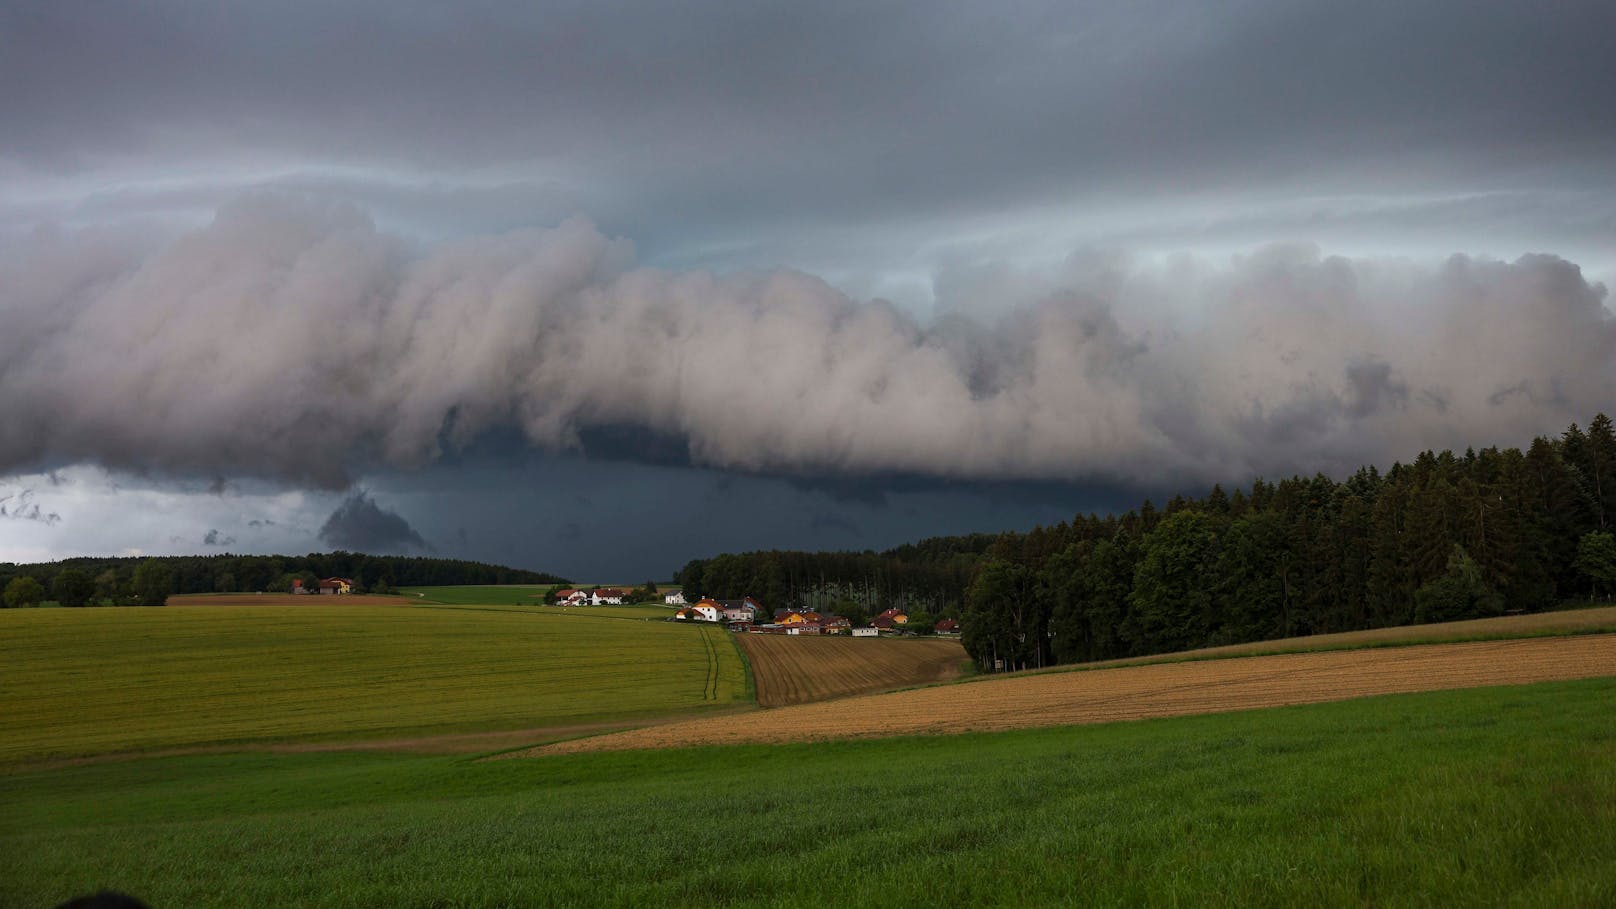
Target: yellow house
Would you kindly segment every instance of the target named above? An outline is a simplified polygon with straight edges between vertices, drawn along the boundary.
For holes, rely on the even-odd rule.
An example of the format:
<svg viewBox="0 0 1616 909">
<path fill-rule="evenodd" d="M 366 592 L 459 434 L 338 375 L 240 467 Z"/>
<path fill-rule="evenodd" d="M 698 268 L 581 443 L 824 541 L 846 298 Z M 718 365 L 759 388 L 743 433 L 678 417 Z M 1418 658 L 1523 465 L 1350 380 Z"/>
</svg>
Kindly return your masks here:
<svg viewBox="0 0 1616 909">
<path fill-rule="evenodd" d="M 352 581 L 344 578 L 330 578 L 320 581 L 318 586 L 320 594 L 335 595 L 344 595 L 352 593 Z"/>
</svg>

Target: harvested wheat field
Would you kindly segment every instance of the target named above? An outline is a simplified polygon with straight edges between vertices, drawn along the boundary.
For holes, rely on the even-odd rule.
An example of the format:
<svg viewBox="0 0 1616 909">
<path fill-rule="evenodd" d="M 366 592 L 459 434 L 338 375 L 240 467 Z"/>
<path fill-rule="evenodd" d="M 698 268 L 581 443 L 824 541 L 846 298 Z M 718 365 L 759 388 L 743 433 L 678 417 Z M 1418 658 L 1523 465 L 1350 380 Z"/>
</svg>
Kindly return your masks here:
<svg viewBox="0 0 1616 909">
<path fill-rule="evenodd" d="M 751 664 L 760 706 L 775 707 L 957 679 L 968 656 L 958 641 L 936 639 L 858 638 L 843 636 L 791 636 L 741 633 L 735 637 Z"/>
<path fill-rule="evenodd" d="M 165 604 L 170 607 L 181 606 L 346 606 L 381 605 L 392 606 L 406 605 L 416 601 L 408 597 L 392 595 L 295 595 L 280 593 L 238 593 L 234 594 L 190 594 L 170 596 Z"/>
<path fill-rule="evenodd" d="M 529 754 L 952 733 L 1094 723 L 1294 705 L 1395 693 L 1616 676 L 1616 635 L 1592 635 L 1264 656 L 1001 678 L 675 723 L 549 745 L 524 753 Z"/>
<path fill-rule="evenodd" d="M 1616 631 L 1616 605 L 1438 623 L 1390 627 L 1250 642 L 1150 656 L 1126 658 L 1041 670 L 1046 672 L 1081 671 L 1103 666 L 1137 665 L 1195 659 L 1411 644 L 1473 641 L 1487 639 L 1506 639 Z"/>
</svg>

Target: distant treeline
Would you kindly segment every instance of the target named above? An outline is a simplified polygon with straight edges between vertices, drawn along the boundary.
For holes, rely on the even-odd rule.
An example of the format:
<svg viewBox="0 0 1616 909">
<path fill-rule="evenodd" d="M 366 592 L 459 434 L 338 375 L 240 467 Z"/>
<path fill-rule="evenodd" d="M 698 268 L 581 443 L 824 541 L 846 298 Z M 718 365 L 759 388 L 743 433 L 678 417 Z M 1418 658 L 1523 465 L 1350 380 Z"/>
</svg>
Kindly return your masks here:
<svg viewBox="0 0 1616 909">
<path fill-rule="evenodd" d="M 64 605 L 157 603 L 170 594 L 254 591 L 289 592 L 295 579 L 311 585 L 320 578 L 341 577 L 355 581 L 356 592 L 389 592 L 398 587 L 412 586 L 564 583 L 566 579 L 550 574 L 476 562 L 435 558 L 371 555 L 340 551 L 299 556 L 266 556 L 236 555 L 76 558 L 56 562 L 18 565 L 0 562 L 0 590 L 12 590 L 12 582 L 30 578 L 38 584 L 37 600 L 54 600 Z"/>
<path fill-rule="evenodd" d="M 964 645 L 982 668 L 1017 668 L 1149 654 L 1264 639 L 1544 610 L 1570 599 L 1609 594 L 1616 582 L 1616 431 L 1602 413 L 1584 431 L 1574 424 L 1557 439 L 1537 437 L 1524 453 L 1516 448 L 1421 453 L 1411 464 L 1362 468 L 1341 483 L 1321 475 L 1266 482 L 1228 492 L 1217 485 L 1203 498 L 1174 497 L 1160 511 L 1150 502 L 1121 515 L 1091 515 L 1024 533 L 939 538 L 879 553 L 747 553 L 691 562 L 678 576 L 684 586 L 715 596 L 774 595 L 774 603 L 814 605 L 815 597 L 867 609 L 892 605 L 962 620 Z"/>
<path fill-rule="evenodd" d="M 765 551 L 723 555 L 690 561 L 673 578 L 688 596 L 693 593 L 723 599 L 757 597 L 767 608 L 804 607 L 844 615 L 857 622 L 892 605 L 937 617 L 959 614 L 965 592 L 977 574 L 985 553 L 1003 539 L 1000 534 L 975 534 L 963 536 L 936 537 L 882 552 L 823 552 Z"/>
</svg>

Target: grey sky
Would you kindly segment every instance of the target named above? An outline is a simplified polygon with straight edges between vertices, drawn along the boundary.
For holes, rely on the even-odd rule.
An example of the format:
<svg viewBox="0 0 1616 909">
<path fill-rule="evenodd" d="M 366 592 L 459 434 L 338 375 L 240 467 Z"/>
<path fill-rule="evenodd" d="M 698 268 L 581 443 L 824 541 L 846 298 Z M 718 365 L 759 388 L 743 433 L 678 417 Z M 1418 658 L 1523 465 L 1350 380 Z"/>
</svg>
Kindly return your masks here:
<svg viewBox="0 0 1616 909">
<path fill-rule="evenodd" d="M 455 455 L 486 433 L 510 433 L 545 458 L 586 456 L 590 432 L 622 426 L 670 439 L 694 467 L 658 468 L 671 498 L 709 471 L 745 473 L 758 500 L 790 495 L 806 530 L 773 529 L 734 545 L 864 545 L 903 536 L 903 527 L 790 484 L 794 476 L 929 477 L 951 484 L 925 507 L 1004 526 L 1049 519 L 1036 507 L 990 517 L 977 504 L 993 483 L 1057 480 L 1097 507 L 1132 492 L 1389 460 L 1430 445 L 1515 444 L 1608 405 L 1616 388 L 1607 287 L 1616 276 L 1616 8 L 1607 3 L 545 4 L 0 2 L 0 197 L 0 472 L 14 487 L 75 466 L 160 478 L 174 531 L 132 510 L 107 549 L 199 549 L 207 539 L 311 549 L 355 482 L 371 489 L 369 524 L 394 514 L 441 552 L 493 554 L 456 510 L 503 528 L 470 493 L 412 513 L 431 489 L 490 475 Z M 222 477 L 313 498 L 297 532 L 255 538 L 186 486 Z M 72 508 L 44 506 L 59 522 L 0 520 L 0 555 L 71 551 Z M 653 574 L 698 553 L 682 531 L 636 544 Z M 594 568 L 590 520 L 569 518 L 571 557 Z M 637 469 L 630 456 L 589 468 L 591 485 Z M 91 511 L 118 515 L 122 494 L 105 493 Z M 939 525 L 919 513 L 913 536 Z M 638 497 L 656 514 L 654 483 Z"/>
</svg>

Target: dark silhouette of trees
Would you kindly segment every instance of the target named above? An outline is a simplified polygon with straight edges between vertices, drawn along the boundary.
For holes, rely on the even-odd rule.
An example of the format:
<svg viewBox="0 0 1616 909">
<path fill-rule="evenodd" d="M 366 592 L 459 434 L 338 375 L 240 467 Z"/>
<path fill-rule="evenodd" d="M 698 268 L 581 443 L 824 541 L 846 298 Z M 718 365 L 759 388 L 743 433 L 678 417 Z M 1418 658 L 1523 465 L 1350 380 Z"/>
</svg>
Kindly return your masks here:
<svg viewBox="0 0 1616 909">
<path fill-rule="evenodd" d="M 130 605 L 137 602 L 161 605 L 160 595 L 223 592 L 288 592 L 291 578 L 299 577 L 308 582 L 327 577 L 349 577 L 367 592 L 386 592 L 397 586 L 423 586 L 505 584 L 548 584 L 566 581 L 555 575 L 481 563 L 446 559 L 371 555 L 338 551 L 300 556 L 248 556 L 228 555 L 95 558 L 76 558 L 53 563 L 22 565 L 0 564 L 0 586 L 26 574 L 40 581 L 65 605 Z M 81 603 L 70 603 L 62 596 L 67 589 L 78 590 L 79 579 L 92 579 Z M 66 589 L 61 586 L 63 576 L 68 578 Z"/>
</svg>

